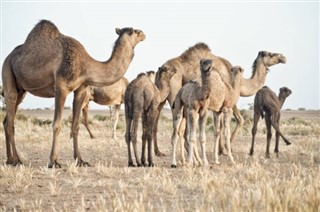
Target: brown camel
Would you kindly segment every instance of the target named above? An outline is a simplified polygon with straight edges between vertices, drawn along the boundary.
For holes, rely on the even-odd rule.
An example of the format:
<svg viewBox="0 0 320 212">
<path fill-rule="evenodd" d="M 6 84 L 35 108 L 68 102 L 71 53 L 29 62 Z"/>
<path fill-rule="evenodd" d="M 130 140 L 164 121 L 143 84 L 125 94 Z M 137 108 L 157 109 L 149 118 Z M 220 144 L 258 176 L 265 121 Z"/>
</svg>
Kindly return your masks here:
<svg viewBox="0 0 320 212">
<path fill-rule="evenodd" d="M 87 96 L 84 102 L 82 110 L 83 114 L 83 118 L 82 122 L 86 128 L 91 138 L 95 138 L 89 127 L 88 116 L 89 101 L 92 101 L 98 104 L 102 105 L 115 106 L 114 123 L 113 122 L 112 137 L 113 139 L 117 139 L 116 132 L 116 128 L 118 123 L 120 111 L 121 104 L 124 102 L 124 94 L 129 82 L 124 76 L 120 80 L 113 84 L 108 86 L 99 87 L 93 86 L 88 87 Z"/>
<path fill-rule="evenodd" d="M 181 88 L 176 96 L 173 107 L 173 133 L 171 138 L 172 148 L 172 163 L 171 167 L 176 167 L 176 145 L 178 137 L 178 131 L 180 128 L 180 124 L 182 124 L 183 116 L 183 111 L 186 111 L 186 115 L 188 126 L 189 136 L 188 140 L 189 144 L 189 154 L 192 150 L 193 146 L 192 144 L 195 143 L 196 124 L 198 121 L 199 127 L 199 140 L 201 144 L 202 154 L 202 159 L 204 164 L 207 165 L 208 163 L 205 152 L 205 143 L 206 139 L 205 130 L 205 126 L 207 118 L 207 110 L 209 102 L 209 97 L 212 90 L 213 90 L 210 77 L 211 74 L 212 60 L 201 59 L 200 63 L 201 77 L 201 83 L 195 81 L 191 81 L 187 83 Z M 186 163 L 185 162 L 184 151 L 184 144 L 181 136 L 181 146 L 182 164 Z"/>
<path fill-rule="evenodd" d="M 152 134 L 155 118 L 157 117 L 158 109 L 159 104 L 166 98 L 169 92 L 169 88 L 168 84 L 172 76 L 176 72 L 173 70 L 169 70 L 169 71 L 164 68 L 159 68 L 157 73 L 156 78 L 160 78 L 159 80 L 160 84 L 155 85 L 151 79 L 154 74 L 148 75 L 143 73 L 138 75 L 136 79 L 135 79 L 129 84 L 125 93 L 125 106 L 126 128 L 125 139 L 127 144 L 128 150 L 128 166 L 134 166 L 131 154 L 131 148 L 130 143 L 132 142 L 137 165 L 138 166 L 145 165 L 143 166 L 147 166 L 145 153 L 146 141 L 148 141 L 148 166 L 154 166 L 152 155 Z M 142 125 L 143 129 L 142 134 L 142 146 L 141 163 L 138 157 L 137 148 L 137 133 L 139 122 L 140 117 L 142 117 Z"/>
<path fill-rule="evenodd" d="M 175 69 L 177 73 L 172 78 L 170 82 L 170 92 L 166 99 L 172 108 L 172 106 L 176 95 L 182 86 L 190 80 L 200 78 L 200 71 L 197 67 L 200 60 L 204 58 L 208 58 L 213 60 L 213 64 L 220 74 L 227 82 L 231 83 L 231 71 L 232 65 L 225 59 L 214 55 L 206 44 L 202 43 L 198 43 L 187 50 L 181 55 L 175 58 L 169 60 L 161 66 L 170 69 Z M 260 51 L 254 62 L 252 76 L 248 79 L 242 78 L 240 96 L 252 96 L 264 85 L 268 68 L 273 65 L 286 62 L 286 58 L 281 54 L 264 51 Z M 244 121 L 236 105 L 234 106 L 233 111 L 237 121 L 237 125 L 231 136 L 231 142 L 234 140 L 237 133 L 244 122 Z M 157 144 L 157 135 L 156 135 L 159 116 L 157 119 L 154 129 L 153 136 L 155 144 L 155 153 L 159 156 L 163 155 L 160 151 Z M 162 110 L 165 103 L 165 101 L 160 104 L 159 110 Z"/>
<path fill-rule="evenodd" d="M 14 120 L 18 106 L 27 92 L 40 97 L 55 97 L 55 107 L 53 125 L 53 137 L 52 148 L 50 156 L 49 167 L 61 167 L 58 161 L 57 147 L 58 138 L 61 128 L 61 119 L 66 97 L 70 92 L 74 92 L 72 129 L 74 148 L 74 157 L 77 161 L 77 165 L 90 165 L 83 161 L 79 153 L 78 142 L 79 117 L 88 86 L 105 86 L 113 84 L 122 78 L 133 58 L 134 52 L 134 48 L 137 44 L 145 39 L 144 33 L 140 30 L 135 30 L 132 28 L 115 29 L 118 36 L 114 46 L 110 59 L 105 62 L 99 62 L 90 57 L 81 43 L 71 37 L 63 35 L 54 24 L 46 20 L 41 20 L 32 30 L 23 44 L 15 48 L 7 57 L 4 62 L 2 72 L 2 76 L 7 113 L 4 122 L 7 152 L 7 164 L 17 165 L 21 163 L 15 146 L 14 131 Z"/>
<path fill-rule="evenodd" d="M 254 145 L 255 137 L 257 130 L 257 125 L 260 117 L 264 118 L 265 116 L 265 121 L 267 129 L 267 139 L 266 158 L 270 158 L 269 148 L 270 146 L 270 141 L 272 137 L 271 124 L 276 131 L 276 142 L 274 151 L 277 157 L 279 152 L 279 136 L 281 136 L 286 144 L 290 145 L 291 143 L 281 132 L 279 128 L 280 118 L 280 111 L 287 97 L 291 95 L 292 91 L 286 87 L 281 87 L 278 98 L 275 93 L 271 89 L 265 86 L 258 91 L 255 97 L 254 102 L 254 120 L 252 131 L 252 143 L 250 151 L 250 155 L 252 156 L 254 152 Z"/>
</svg>

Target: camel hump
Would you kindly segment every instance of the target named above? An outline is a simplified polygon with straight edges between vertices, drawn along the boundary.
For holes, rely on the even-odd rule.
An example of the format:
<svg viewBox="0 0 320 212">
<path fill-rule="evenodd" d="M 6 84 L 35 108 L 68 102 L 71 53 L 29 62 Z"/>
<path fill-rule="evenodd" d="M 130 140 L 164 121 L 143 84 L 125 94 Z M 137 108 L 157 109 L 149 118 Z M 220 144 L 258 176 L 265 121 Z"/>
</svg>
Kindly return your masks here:
<svg viewBox="0 0 320 212">
<path fill-rule="evenodd" d="M 196 44 L 195 45 L 190 47 L 183 53 L 182 52 L 181 58 L 184 60 L 190 60 L 194 55 L 198 55 L 202 53 L 206 54 L 211 52 L 211 50 L 208 45 L 202 42 Z"/>
<path fill-rule="evenodd" d="M 29 34 L 26 40 L 26 41 L 31 40 L 39 36 L 42 36 L 47 37 L 52 39 L 56 39 L 60 36 L 60 32 L 56 26 L 51 22 L 47 20 L 40 20 L 38 24 L 35 25 L 35 26 Z"/>
</svg>

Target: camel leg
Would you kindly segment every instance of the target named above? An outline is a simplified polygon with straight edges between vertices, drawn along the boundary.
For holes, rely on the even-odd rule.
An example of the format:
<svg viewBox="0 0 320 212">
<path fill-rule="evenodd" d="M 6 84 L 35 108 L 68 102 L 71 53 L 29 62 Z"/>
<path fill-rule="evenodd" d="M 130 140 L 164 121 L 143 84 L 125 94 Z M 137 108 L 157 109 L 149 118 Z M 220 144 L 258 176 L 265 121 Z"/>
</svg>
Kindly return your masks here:
<svg viewBox="0 0 320 212">
<path fill-rule="evenodd" d="M 220 124 L 221 128 L 220 133 L 221 133 L 219 141 L 219 155 L 225 155 L 229 154 L 227 152 L 225 138 L 223 134 L 224 130 L 224 126 L 223 121 L 224 114 L 222 112 L 220 120 L 221 122 Z"/>
<path fill-rule="evenodd" d="M 216 164 L 220 164 L 219 160 L 219 156 L 218 152 L 219 148 L 219 141 L 221 134 L 221 115 L 222 117 L 221 113 L 218 113 L 214 112 L 213 115 L 214 113 L 214 118 L 215 134 L 214 150 L 215 158 L 215 162 Z"/>
<path fill-rule="evenodd" d="M 16 114 L 18 106 L 21 102 L 25 96 L 25 92 L 23 92 L 17 93 L 15 87 L 14 89 L 10 89 L 8 93 L 6 89 L 4 94 L 5 98 L 6 108 L 6 114 L 5 118 L 3 122 L 5 134 L 6 141 L 7 159 L 6 164 L 9 164 L 15 166 L 21 164 L 22 164 L 16 148 L 14 134 L 14 121 Z"/>
<path fill-rule="evenodd" d="M 119 118 L 120 110 L 120 106 L 122 105 L 115 105 L 115 108 L 114 121 L 112 133 L 112 138 L 116 140 L 117 139 L 118 139 L 116 135 L 116 131 Z"/>
<path fill-rule="evenodd" d="M 127 142 L 128 158 L 128 166 L 130 167 L 134 167 L 134 166 L 131 153 L 131 146 L 130 144 L 131 140 L 131 136 L 129 135 L 131 135 L 130 131 L 131 133 L 132 122 L 132 118 L 130 118 L 128 114 L 129 114 L 128 109 L 126 104 L 125 109 L 126 127 L 125 138 L 126 144 Z"/>
<path fill-rule="evenodd" d="M 207 118 L 207 111 L 204 111 L 200 113 L 199 122 L 199 140 L 201 145 L 202 157 L 203 164 L 206 166 L 208 165 L 208 161 L 206 155 L 206 147 L 205 149 L 206 139 L 205 129 Z"/>
<path fill-rule="evenodd" d="M 226 143 L 228 154 L 229 159 L 231 160 L 232 164 L 236 164 L 235 163 L 231 150 L 230 139 L 231 135 L 230 126 L 232 111 L 232 109 L 228 109 L 230 108 L 226 109 L 225 108 L 224 115 L 224 131 Z"/>
<path fill-rule="evenodd" d="M 189 136 L 188 130 L 189 130 L 187 118 L 188 118 L 187 111 L 187 109 L 184 109 L 183 112 L 183 117 L 186 117 L 182 120 L 184 120 L 184 124 L 181 124 L 179 130 L 180 138 L 185 138 L 180 142 L 184 142 L 184 147 L 186 151 L 188 154 L 189 156 L 189 144 L 188 140 L 189 140 L 188 136 Z M 199 155 L 198 151 L 197 144 L 195 144 L 193 150 L 194 150 L 192 156 L 193 154 L 193 161 L 195 161 L 199 163 L 199 165 L 202 165 L 202 162 Z"/>
<path fill-rule="evenodd" d="M 147 116 L 146 129 L 147 127 L 146 134 L 147 132 L 146 136 L 148 143 L 148 165 L 149 167 L 153 167 L 154 166 L 153 157 L 153 147 L 152 134 L 155 121 L 156 116 L 157 118 L 158 109 L 153 106 L 152 105 L 148 112 Z"/>
<path fill-rule="evenodd" d="M 187 131 L 186 124 L 187 126 L 187 121 L 185 117 L 182 117 L 182 120 L 180 124 L 179 131 L 180 147 L 180 148 L 181 153 L 182 161 L 183 166 L 186 162 L 185 156 L 186 148 L 185 150 L 186 146 L 185 146 L 187 143 L 187 135 L 188 137 Z"/>
<path fill-rule="evenodd" d="M 82 160 L 78 144 L 78 138 L 79 126 L 80 114 L 83 103 L 86 97 L 86 87 L 81 87 L 74 91 L 73 110 L 73 116 L 72 129 L 72 133 L 74 149 L 74 159 L 77 160 L 77 165 L 80 166 L 90 166 L 89 163 Z"/>
<path fill-rule="evenodd" d="M 6 116 L 3 122 L 4 129 L 5 133 L 6 145 L 7 155 L 7 159 L 6 164 L 16 165 L 21 164 L 21 162 L 15 146 L 14 121 L 16 114 L 18 106 L 21 102 L 25 96 L 25 92 L 23 91 L 18 92 L 16 81 L 11 65 L 11 58 L 9 55 L 5 60 L 2 67 L 2 74 L 3 80 L 3 88 L 4 96 L 6 107 Z"/>
<path fill-rule="evenodd" d="M 58 160 L 57 149 L 58 145 L 57 147 L 58 136 L 61 130 L 61 123 L 62 115 L 66 98 L 66 97 L 68 93 L 66 92 L 61 91 L 61 88 L 56 88 L 55 95 L 55 107 L 53 125 L 53 139 L 51 151 L 50 156 L 50 160 L 48 166 L 50 168 L 57 167 L 61 168 L 61 165 L 58 163 L 57 158 Z"/>
<path fill-rule="evenodd" d="M 136 160 L 137 166 L 141 167 L 141 163 L 138 155 L 137 146 L 137 137 L 139 122 L 139 117 L 141 117 L 141 115 L 142 111 L 134 111 L 133 114 L 134 117 L 133 117 L 131 133 L 130 135 L 133 146 L 134 153 Z"/>
<path fill-rule="evenodd" d="M 180 114 L 174 114 L 173 117 L 173 132 L 171 137 L 172 151 L 172 161 L 171 166 L 172 168 L 176 168 L 177 167 L 176 158 L 176 148 L 177 140 L 179 139 L 179 135 L 178 132 L 182 123 L 183 118 L 180 110 L 179 113 Z M 181 148 L 183 149 L 182 145 Z M 181 142 L 181 137 L 180 140 Z M 183 152 L 184 154 L 184 151 Z"/>
<path fill-rule="evenodd" d="M 147 114 L 142 114 L 142 143 L 141 161 L 141 163 L 143 166 L 147 166 L 146 159 L 146 155 L 145 151 L 146 151 L 147 133 L 147 129 L 148 125 L 147 120 Z"/>
<path fill-rule="evenodd" d="M 265 152 L 266 158 L 270 158 L 270 154 L 269 150 L 270 146 L 270 142 L 272 137 L 271 124 L 271 118 L 269 114 L 266 114 L 265 117 L 265 121 L 267 129 L 267 141 L 266 154 Z"/>
<path fill-rule="evenodd" d="M 91 131 L 89 127 L 88 114 L 88 104 L 82 109 L 83 117 L 82 122 L 86 128 L 90 136 L 90 138 L 94 139 L 95 137 Z"/>
<path fill-rule="evenodd" d="M 260 118 L 260 113 L 258 112 L 256 113 L 255 111 L 253 121 L 253 126 L 251 131 L 252 135 L 252 142 L 250 150 L 250 156 L 253 156 L 254 152 L 255 134 L 256 136 L 257 130 L 257 125 Z"/>
<path fill-rule="evenodd" d="M 276 156 L 278 159 L 279 155 L 279 141 L 280 135 L 276 130 L 276 134 L 275 137 L 276 135 L 276 140 L 274 152 L 276 153 Z M 278 126 L 279 126 L 280 120 L 280 114 L 277 121 Z"/>
<path fill-rule="evenodd" d="M 187 117 L 188 125 L 189 140 L 188 138 L 189 147 L 188 162 L 190 164 L 194 163 L 193 162 L 193 149 L 194 145 L 196 142 L 196 124 L 198 121 L 199 114 L 195 111 L 191 109 L 188 109 L 188 119 Z"/>
<path fill-rule="evenodd" d="M 165 104 L 165 101 L 161 103 L 160 104 L 158 107 L 158 111 L 157 116 L 155 120 L 155 123 L 153 128 L 153 132 L 152 135 L 153 133 L 154 149 L 155 155 L 159 157 L 165 156 L 165 154 L 160 151 L 158 146 L 157 137 L 158 124 L 160 116 L 160 112 L 161 112 Z"/>
<path fill-rule="evenodd" d="M 241 114 L 237 107 L 237 106 L 236 104 L 233 108 L 233 113 L 236 119 L 236 121 L 237 123 L 235 128 L 233 132 L 232 131 L 231 139 L 231 143 L 234 141 L 237 134 L 239 130 L 243 127 L 244 123 L 244 119 Z"/>
<path fill-rule="evenodd" d="M 271 119 L 271 123 L 273 127 L 276 131 L 282 138 L 286 144 L 286 145 L 290 145 L 291 143 L 282 133 L 279 128 L 279 123 L 277 121 L 279 118 L 280 114 L 277 112 L 276 112 L 272 114 Z"/>
</svg>

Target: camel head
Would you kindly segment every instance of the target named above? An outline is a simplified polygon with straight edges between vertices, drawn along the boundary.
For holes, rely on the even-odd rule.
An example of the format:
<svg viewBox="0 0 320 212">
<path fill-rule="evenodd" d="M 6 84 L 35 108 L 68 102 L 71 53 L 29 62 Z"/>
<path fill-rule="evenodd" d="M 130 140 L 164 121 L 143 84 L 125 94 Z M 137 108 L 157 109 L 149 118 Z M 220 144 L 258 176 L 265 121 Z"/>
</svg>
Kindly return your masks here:
<svg viewBox="0 0 320 212">
<path fill-rule="evenodd" d="M 169 82 L 172 77 L 176 72 L 176 69 L 168 68 L 164 66 L 158 68 L 158 72 L 156 74 L 156 81 L 165 81 Z"/>
<path fill-rule="evenodd" d="M 121 29 L 117 28 L 115 29 L 117 34 L 119 35 L 119 39 L 118 40 L 123 37 L 126 37 L 126 42 L 131 42 L 132 46 L 135 47 L 139 42 L 143 41 L 146 37 L 142 30 L 136 29 L 130 28 L 132 27 L 126 27 L 128 28 L 123 28 Z"/>
<path fill-rule="evenodd" d="M 273 53 L 266 51 L 259 51 L 257 59 L 263 60 L 262 61 L 263 63 L 267 68 L 271 66 L 276 64 L 283 63 L 285 64 L 287 60 L 285 56 L 279 53 Z"/>
<path fill-rule="evenodd" d="M 243 75 L 244 69 L 240 66 L 233 66 L 231 69 L 232 82 L 233 82 L 237 79 L 235 78 L 240 79 L 241 79 Z"/>
<path fill-rule="evenodd" d="M 292 93 L 292 92 L 289 88 L 285 87 L 281 87 L 279 90 L 279 98 L 283 98 L 284 99 L 291 95 Z"/>
<path fill-rule="evenodd" d="M 201 59 L 200 62 L 200 68 L 201 72 L 205 72 L 203 73 L 209 72 L 212 66 L 212 62 L 214 62 L 210 59 Z"/>
<path fill-rule="evenodd" d="M 156 75 L 155 71 L 151 70 L 146 72 L 149 79 L 150 79 L 154 84 Z"/>
<path fill-rule="evenodd" d="M 241 66 L 233 66 L 231 70 L 232 73 L 236 74 L 240 73 L 243 74 L 244 70 Z"/>
</svg>

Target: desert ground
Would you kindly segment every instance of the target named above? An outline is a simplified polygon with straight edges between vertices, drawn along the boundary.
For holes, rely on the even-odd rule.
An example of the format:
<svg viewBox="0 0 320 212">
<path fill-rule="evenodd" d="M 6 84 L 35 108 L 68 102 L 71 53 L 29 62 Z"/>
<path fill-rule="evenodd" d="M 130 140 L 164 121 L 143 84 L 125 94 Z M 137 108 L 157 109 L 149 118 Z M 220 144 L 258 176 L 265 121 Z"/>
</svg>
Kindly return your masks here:
<svg viewBox="0 0 320 212">
<path fill-rule="evenodd" d="M 118 140 L 111 139 L 111 122 L 108 110 L 90 110 L 90 126 L 97 139 L 90 139 L 89 135 L 83 125 L 80 126 L 79 143 L 82 158 L 91 164 L 91 167 L 77 167 L 73 157 L 73 143 L 70 137 L 70 125 L 67 120 L 71 110 L 65 110 L 62 130 L 59 137 L 58 151 L 61 168 L 47 169 L 52 139 L 52 126 L 53 110 L 19 110 L 15 124 L 16 146 L 24 165 L 14 167 L 6 165 L 6 151 L 3 125 L 0 126 L 0 211 L 309 211 L 320 212 L 320 111 L 303 110 L 299 111 L 287 110 L 282 112 L 281 130 L 293 144 L 287 147 L 280 138 L 280 154 L 278 158 L 273 152 L 274 146 L 274 132 L 270 150 L 272 158 L 265 158 L 266 140 L 266 130 L 264 121 L 260 120 L 256 138 L 255 153 L 253 157 L 248 156 L 251 143 L 252 111 L 244 111 L 246 122 L 232 146 L 236 165 L 232 165 L 227 156 L 220 156 L 220 165 L 214 164 L 213 149 L 214 134 L 212 124 L 212 118 L 208 118 L 207 129 L 207 154 L 209 167 L 195 166 L 187 167 L 178 162 L 178 168 L 171 168 L 171 144 L 170 140 L 172 131 L 171 115 L 169 110 L 162 111 L 158 132 L 159 147 L 166 156 L 162 157 L 154 157 L 155 167 L 127 167 L 127 146 L 124 139 L 125 122 L 122 110 L 118 127 Z M 178 145 L 177 160 L 181 161 L 180 150 Z M 4 118 L 4 112 L 0 112 L 1 124 Z M 138 145 L 141 152 L 141 140 Z"/>
</svg>

